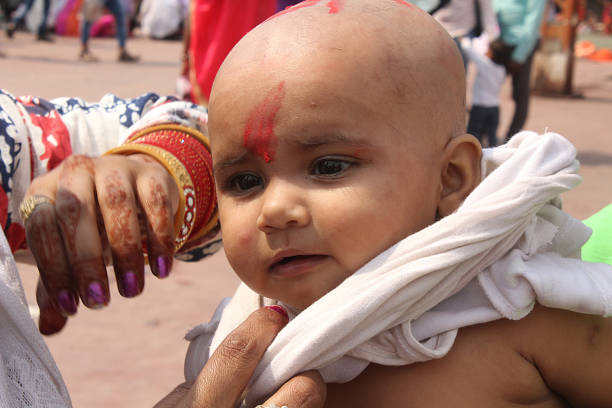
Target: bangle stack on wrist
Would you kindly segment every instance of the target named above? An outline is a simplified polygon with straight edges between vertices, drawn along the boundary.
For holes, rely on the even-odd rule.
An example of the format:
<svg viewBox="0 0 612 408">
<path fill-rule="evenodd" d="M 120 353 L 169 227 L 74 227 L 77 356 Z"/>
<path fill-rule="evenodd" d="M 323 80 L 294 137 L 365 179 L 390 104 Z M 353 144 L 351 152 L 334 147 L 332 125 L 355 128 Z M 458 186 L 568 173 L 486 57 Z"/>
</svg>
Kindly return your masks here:
<svg viewBox="0 0 612 408">
<path fill-rule="evenodd" d="M 165 167 L 175 180 L 180 193 L 179 209 L 175 219 L 175 247 L 177 251 L 187 243 L 192 242 L 200 238 L 213 228 L 217 222 L 216 200 L 212 168 L 212 160 L 209 149 L 209 143 L 207 138 L 197 130 L 174 124 L 165 124 L 146 128 L 130 136 L 123 145 L 110 150 L 106 154 L 126 154 L 143 153 L 149 155 Z"/>
</svg>

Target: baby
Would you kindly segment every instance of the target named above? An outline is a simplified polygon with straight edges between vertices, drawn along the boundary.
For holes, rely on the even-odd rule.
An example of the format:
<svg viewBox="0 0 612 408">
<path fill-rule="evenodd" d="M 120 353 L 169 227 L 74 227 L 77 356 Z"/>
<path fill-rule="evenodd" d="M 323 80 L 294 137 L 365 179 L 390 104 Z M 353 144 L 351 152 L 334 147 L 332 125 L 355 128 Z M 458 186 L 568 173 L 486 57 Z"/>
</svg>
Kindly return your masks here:
<svg viewBox="0 0 612 408">
<path fill-rule="evenodd" d="M 230 315 L 270 303 L 284 306 L 294 320 L 279 334 L 257 372 L 251 391 L 262 390 L 257 380 L 269 373 L 280 382 L 288 377 L 278 372 L 320 368 L 328 384 L 328 407 L 382 407 L 386 406 L 451 407 L 603 407 L 612 405 L 612 322 L 605 318 L 533 305 L 533 291 L 544 299 L 547 292 L 532 281 L 525 310 L 512 321 L 482 291 L 488 281 L 496 282 L 500 258 L 523 265 L 522 255 L 512 259 L 520 246 L 527 254 L 561 246 L 557 227 L 570 219 L 553 205 L 560 186 L 577 184 L 577 165 L 571 154 L 552 154 L 554 165 L 561 155 L 569 163 L 538 178 L 555 177 L 547 197 L 530 196 L 542 182 L 520 194 L 502 188 L 523 172 L 520 167 L 501 175 L 499 202 L 486 201 L 486 175 L 514 160 L 535 173 L 554 166 L 541 165 L 546 150 L 565 143 L 560 136 L 524 135 L 482 159 L 479 141 L 465 133 L 465 81 L 460 53 L 452 40 L 432 18 L 404 0 L 308 0 L 277 14 L 245 36 L 228 56 L 215 79 L 209 104 L 209 128 L 224 246 L 230 264 L 246 286 L 241 287 L 223 315 L 216 337 L 224 336 L 237 323 Z M 192 343 L 186 361 L 186 377 L 193 380 L 206 357 L 210 340 L 201 340 L 218 326 L 204 325 L 187 334 Z M 552 257 L 538 269 L 554 269 L 561 264 L 581 268 L 579 260 Z M 463 315 L 456 326 L 439 323 L 432 310 L 439 316 Z M 308 363 L 280 363 L 318 352 Z M 541 245 L 540 226 L 548 226 L 549 241 Z M 610 303 L 591 309 L 601 314 L 611 313 Z M 409 265 L 410 274 L 398 270 L 394 264 Z M 485 209 L 495 215 L 479 223 Z M 572 310 L 592 311 L 580 302 Z M 283 333 L 302 329 L 289 340 Z M 265 395 L 254 395 L 248 405 Z M 544 206 L 546 214 L 534 216 Z"/>
</svg>

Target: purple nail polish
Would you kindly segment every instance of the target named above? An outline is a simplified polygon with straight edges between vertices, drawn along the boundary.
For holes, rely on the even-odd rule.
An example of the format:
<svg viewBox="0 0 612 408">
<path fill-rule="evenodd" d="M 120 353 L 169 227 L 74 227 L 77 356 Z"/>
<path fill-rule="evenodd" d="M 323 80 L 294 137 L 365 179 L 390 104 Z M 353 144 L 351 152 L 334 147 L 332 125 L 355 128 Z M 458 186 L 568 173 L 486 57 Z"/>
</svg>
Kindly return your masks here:
<svg viewBox="0 0 612 408">
<path fill-rule="evenodd" d="M 91 282 L 87 288 L 87 293 L 88 305 L 93 308 L 97 308 L 102 307 L 106 304 L 106 295 L 103 287 L 101 283 L 97 282 Z"/>
<path fill-rule="evenodd" d="M 139 294 L 140 292 L 138 285 L 138 280 L 136 274 L 133 272 L 127 272 L 122 275 L 123 287 L 123 291 L 122 295 L 125 297 L 133 297 Z"/>
<path fill-rule="evenodd" d="M 159 256 L 157 259 L 157 276 L 160 278 L 164 278 L 168 276 L 169 275 L 170 267 L 170 259 L 166 256 Z"/>
<path fill-rule="evenodd" d="M 73 294 L 67 290 L 63 290 L 58 293 L 57 301 L 60 307 L 64 313 L 68 315 L 72 315 L 76 313 L 77 309 L 77 305 L 76 300 Z"/>
</svg>

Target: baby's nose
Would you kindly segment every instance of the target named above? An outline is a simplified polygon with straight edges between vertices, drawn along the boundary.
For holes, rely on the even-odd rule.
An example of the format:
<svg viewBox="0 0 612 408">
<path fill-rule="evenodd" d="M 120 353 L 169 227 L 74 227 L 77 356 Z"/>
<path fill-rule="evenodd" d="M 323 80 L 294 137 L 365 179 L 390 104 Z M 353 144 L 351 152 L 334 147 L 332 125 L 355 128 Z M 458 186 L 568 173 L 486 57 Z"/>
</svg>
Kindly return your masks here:
<svg viewBox="0 0 612 408">
<path fill-rule="evenodd" d="M 307 225 L 310 221 L 310 216 L 306 202 L 306 195 L 304 191 L 297 186 L 283 180 L 269 183 L 262 196 L 263 201 L 260 214 L 257 221 L 258 228 L 265 232 L 271 232 L 275 230 L 293 227 L 301 227 Z"/>
</svg>

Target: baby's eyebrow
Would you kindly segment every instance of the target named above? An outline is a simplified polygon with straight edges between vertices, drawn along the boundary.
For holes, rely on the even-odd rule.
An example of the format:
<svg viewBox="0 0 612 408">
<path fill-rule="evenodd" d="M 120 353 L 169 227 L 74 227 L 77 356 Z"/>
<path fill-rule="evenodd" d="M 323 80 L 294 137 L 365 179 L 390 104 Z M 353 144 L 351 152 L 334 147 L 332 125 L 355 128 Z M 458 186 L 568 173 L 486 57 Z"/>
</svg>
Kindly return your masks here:
<svg viewBox="0 0 612 408">
<path fill-rule="evenodd" d="M 349 136 L 343 133 L 337 132 L 328 132 L 330 133 L 319 134 L 300 138 L 294 141 L 299 147 L 310 150 L 325 145 L 344 145 L 356 147 L 371 147 L 372 143 L 366 139 L 353 136 Z"/>
<path fill-rule="evenodd" d="M 289 142 L 293 144 L 299 149 L 310 150 L 314 150 L 321 146 L 332 145 L 343 145 L 358 148 L 369 148 L 375 146 L 367 139 L 354 136 L 350 136 L 340 132 L 331 131 L 325 133 L 307 136 L 300 136 Z M 218 160 L 214 160 L 213 169 L 213 174 L 216 174 L 234 166 L 237 166 L 245 163 L 251 159 L 251 152 L 247 151 L 242 151 L 241 153 L 233 156 L 229 155 Z"/>
<path fill-rule="evenodd" d="M 226 157 L 213 163 L 213 175 L 229 167 L 242 164 L 248 160 L 248 151 L 244 151 L 237 155 Z"/>
</svg>

